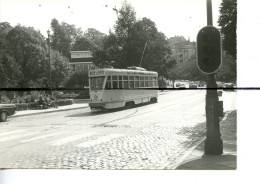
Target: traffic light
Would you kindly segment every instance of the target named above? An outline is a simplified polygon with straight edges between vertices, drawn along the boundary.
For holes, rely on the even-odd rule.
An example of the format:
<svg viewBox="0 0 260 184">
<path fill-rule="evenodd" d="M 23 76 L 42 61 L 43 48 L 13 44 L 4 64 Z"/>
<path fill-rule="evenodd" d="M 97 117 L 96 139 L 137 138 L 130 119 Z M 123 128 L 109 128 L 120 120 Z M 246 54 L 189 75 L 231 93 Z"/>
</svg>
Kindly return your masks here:
<svg viewBox="0 0 260 184">
<path fill-rule="evenodd" d="M 209 74 L 216 72 L 219 68 L 221 64 L 221 41 L 220 33 L 217 28 L 216 28 L 212 26 L 207 26 L 202 28 L 199 32 L 197 36 L 197 47 L 198 65 L 199 69 L 203 72 Z"/>
</svg>

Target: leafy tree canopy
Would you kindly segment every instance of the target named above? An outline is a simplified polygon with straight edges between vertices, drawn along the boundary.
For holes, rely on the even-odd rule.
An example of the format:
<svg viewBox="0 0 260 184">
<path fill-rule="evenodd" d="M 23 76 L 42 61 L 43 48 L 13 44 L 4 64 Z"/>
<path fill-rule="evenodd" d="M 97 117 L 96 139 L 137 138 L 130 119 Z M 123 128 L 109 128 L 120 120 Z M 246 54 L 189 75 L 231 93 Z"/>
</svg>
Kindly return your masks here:
<svg viewBox="0 0 260 184">
<path fill-rule="evenodd" d="M 165 61 L 169 61 L 169 57 L 167 59 L 166 56 L 171 54 L 171 50 L 167 42 L 165 35 L 157 30 L 156 25 L 153 21 L 148 18 L 143 18 L 139 20 L 136 19 L 136 14 L 133 7 L 128 3 L 125 0 L 120 10 L 115 9 L 117 16 L 117 20 L 114 26 L 114 32 L 110 31 L 109 35 L 103 39 L 104 49 L 96 53 L 97 58 L 95 63 L 102 66 L 109 64 L 114 67 L 121 68 L 125 68 L 129 66 L 139 66 L 141 63 L 141 66 L 149 70 L 159 71 L 159 75 L 167 76 L 166 67 L 169 66 Z M 173 57 L 170 60 L 174 63 L 175 61 Z"/>
<path fill-rule="evenodd" d="M 52 49 L 56 50 L 63 54 L 65 57 L 69 58 L 70 56 L 70 54 L 71 46 L 75 43 L 77 36 L 82 35 L 82 30 L 80 29 L 76 29 L 75 25 L 71 25 L 65 22 L 63 22 L 60 24 L 57 19 L 53 19 L 51 22 L 52 35 L 51 36 L 51 45 Z"/>
<path fill-rule="evenodd" d="M 62 55 L 57 51 L 52 51 L 51 56 L 51 86 L 55 87 L 56 88 L 63 87 L 65 83 L 68 78 L 68 62 L 69 62 L 67 58 Z"/>
<path fill-rule="evenodd" d="M 6 57 L 6 59 L 9 58 L 8 61 L 12 67 L 20 71 L 16 73 L 19 77 L 19 87 L 23 88 L 26 87 L 43 87 L 41 82 L 38 81 L 38 79 L 42 79 L 45 75 L 46 67 L 47 66 L 46 61 L 47 49 L 44 36 L 38 31 L 34 30 L 34 28 L 17 25 L 12 29 L 8 33 L 6 36 L 6 40 L 8 44 L 8 49 L 10 52 L 10 57 Z"/>
<path fill-rule="evenodd" d="M 236 38 L 237 18 L 237 0 L 222 0 L 222 2 L 220 8 L 220 16 L 218 22 L 218 24 L 221 28 L 221 32 L 223 36 L 223 48 L 232 56 L 236 59 L 237 55 L 236 45 L 237 43 Z"/>
</svg>

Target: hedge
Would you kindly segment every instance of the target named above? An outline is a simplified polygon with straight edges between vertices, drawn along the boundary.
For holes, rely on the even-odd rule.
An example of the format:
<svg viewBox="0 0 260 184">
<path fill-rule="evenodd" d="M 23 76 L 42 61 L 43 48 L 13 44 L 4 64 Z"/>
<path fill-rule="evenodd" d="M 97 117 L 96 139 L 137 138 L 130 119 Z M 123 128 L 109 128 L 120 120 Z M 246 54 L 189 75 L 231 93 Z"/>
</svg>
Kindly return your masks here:
<svg viewBox="0 0 260 184">
<path fill-rule="evenodd" d="M 16 107 L 17 112 L 18 111 L 27 110 L 32 110 L 37 109 L 37 107 L 39 103 L 37 102 L 30 102 L 28 103 L 15 103 Z M 73 104 L 73 100 L 69 99 L 58 99 L 56 102 L 58 106 L 62 106 L 69 105 Z"/>
</svg>

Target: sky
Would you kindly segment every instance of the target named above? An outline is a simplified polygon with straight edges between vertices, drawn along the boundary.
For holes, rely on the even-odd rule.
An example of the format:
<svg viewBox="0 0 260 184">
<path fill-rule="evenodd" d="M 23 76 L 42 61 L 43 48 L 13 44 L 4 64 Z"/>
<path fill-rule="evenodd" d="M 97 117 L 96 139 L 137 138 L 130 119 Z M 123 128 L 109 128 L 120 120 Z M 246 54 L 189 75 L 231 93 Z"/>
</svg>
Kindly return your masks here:
<svg viewBox="0 0 260 184">
<path fill-rule="evenodd" d="M 0 183 L 3 184 L 53 184 L 69 184 L 74 183 L 78 184 L 93 183 L 119 184 L 124 183 L 148 183 L 152 184 L 163 183 L 199 184 L 242 183 L 256 183 L 259 179 L 259 165 L 260 161 L 259 136 L 259 128 L 260 130 L 259 118 L 260 90 L 238 90 L 238 168 L 234 171 L 154 171 L 147 170 L 141 171 L 105 171 L 53 170 L 0 170 Z M 113 27 L 116 17 L 112 10 L 103 6 L 107 4 L 112 7 L 116 6 L 120 7 L 121 1 L 113 0 L 101 0 L 85 1 L 90 3 L 78 6 L 74 3 L 80 1 L 74 0 L 73 2 L 68 0 L 59 1 L 55 0 L 50 1 L 36 0 L 0 0 L 0 21 L 8 21 L 13 26 L 19 23 L 26 26 L 31 26 L 40 29 L 43 35 L 47 35 L 46 31 L 50 28 L 50 20 L 56 17 L 60 22 L 64 21 L 68 23 L 73 24 L 84 29 L 91 27 L 95 28 L 107 34 L 109 28 Z M 137 14 L 137 18 L 145 17 L 149 18 L 156 23 L 158 30 L 164 33 L 168 38 L 172 36 L 179 35 L 194 37 L 197 33 L 201 26 L 206 25 L 206 0 L 149 0 L 149 6 L 146 0 L 134 0 L 130 2 L 135 8 Z M 238 87 L 260 87 L 260 58 L 259 49 L 260 37 L 258 36 L 260 31 L 260 21 L 259 0 L 238 0 L 238 16 L 237 33 L 238 43 L 237 47 L 238 55 Z M 213 25 L 216 26 L 218 10 L 218 3 L 213 0 Z M 76 12 L 74 16 L 68 9 L 68 5 Z M 187 23 L 190 16 L 193 23 Z M 82 15 L 78 19 L 76 14 Z M 38 7 L 39 2 L 42 6 Z"/>
<path fill-rule="evenodd" d="M 108 35 L 109 29 L 113 29 L 116 19 L 116 14 L 113 10 L 114 6 L 118 9 L 121 7 L 123 0 L 0 0 L 0 22 L 8 22 L 13 26 L 19 24 L 32 27 L 41 31 L 42 34 L 47 37 L 47 31 L 50 27 L 51 19 L 56 18 L 59 22 L 63 21 L 70 24 L 74 24 L 77 28 L 81 27 L 84 31 L 90 28 L 94 28 Z M 150 18 L 157 26 L 158 31 L 163 32 L 166 36 L 168 38 L 176 36 L 184 36 L 187 40 L 189 37 L 191 41 L 195 41 L 198 32 L 202 27 L 206 26 L 206 0 L 127 0 L 135 8 L 137 20 L 145 17 Z M 212 0 L 213 14 L 213 25 L 217 27 L 217 22 L 219 15 L 219 7 L 222 0 Z"/>
</svg>

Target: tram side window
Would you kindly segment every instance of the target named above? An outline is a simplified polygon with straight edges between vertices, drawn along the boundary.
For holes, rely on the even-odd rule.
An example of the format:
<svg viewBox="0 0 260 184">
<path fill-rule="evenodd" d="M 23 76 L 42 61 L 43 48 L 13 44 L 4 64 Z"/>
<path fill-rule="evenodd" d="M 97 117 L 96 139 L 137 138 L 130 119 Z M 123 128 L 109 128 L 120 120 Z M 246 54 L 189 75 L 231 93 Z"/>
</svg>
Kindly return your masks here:
<svg viewBox="0 0 260 184">
<path fill-rule="evenodd" d="M 148 77 L 145 77 L 145 87 L 148 87 Z"/>
<path fill-rule="evenodd" d="M 153 87 L 153 84 L 152 77 L 148 77 L 149 81 L 148 80 L 148 85 L 149 87 Z"/>
<path fill-rule="evenodd" d="M 111 76 L 108 76 L 107 78 L 106 85 L 105 89 L 112 89 L 111 80 Z"/>
<path fill-rule="evenodd" d="M 130 89 L 134 89 L 134 76 L 129 76 L 129 85 Z"/>
<path fill-rule="evenodd" d="M 134 78 L 135 84 L 135 88 L 139 88 L 139 76 L 135 76 Z"/>
<path fill-rule="evenodd" d="M 156 77 L 153 77 L 153 86 L 156 87 L 157 86 L 156 83 Z"/>
<path fill-rule="evenodd" d="M 128 76 L 123 76 L 123 85 L 124 89 L 128 89 L 129 88 L 128 81 Z"/>
<path fill-rule="evenodd" d="M 144 77 L 140 77 L 140 87 L 144 87 Z"/>
<path fill-rule="evenodd" d="M 118 89 L 118 76 L 112 76 L 113 89 Z"/>
<path fill-rule="evenodd" d="M 118 79 L 119 83 L 119 89 L 123 89 L 123 85 L 122 76 L 119 76 L 119 81 Z"/>
</svg>

